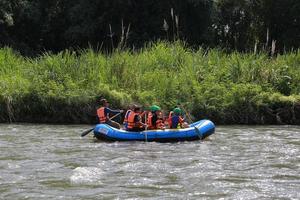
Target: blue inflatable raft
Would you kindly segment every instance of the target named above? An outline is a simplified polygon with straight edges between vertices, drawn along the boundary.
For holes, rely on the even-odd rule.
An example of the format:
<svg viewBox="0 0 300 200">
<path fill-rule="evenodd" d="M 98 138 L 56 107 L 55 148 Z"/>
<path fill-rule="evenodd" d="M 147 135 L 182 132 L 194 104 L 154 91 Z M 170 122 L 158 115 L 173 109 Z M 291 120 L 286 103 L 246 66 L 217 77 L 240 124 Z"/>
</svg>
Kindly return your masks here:
<svg viewBox="0 0 300 200">
<path fill-rule="evenodd" d="M 133 132 L 122 130 L 116 129 L 106 124 L 98 124 L 94 129 L 94 135 L 97 139 L 101 140 L 110 141 L 143 141 L 150 142 L 154 141 L 159 142 L 168 142 L 187 141 L 200 140 L 204 139 L 215 132 L 215 124 L 209 120 L 202 120 L 191 124 L 189 128 L 181 129 L 176 129 L 154 130 L 148 130 L 140 132 Z"/>
</svg>

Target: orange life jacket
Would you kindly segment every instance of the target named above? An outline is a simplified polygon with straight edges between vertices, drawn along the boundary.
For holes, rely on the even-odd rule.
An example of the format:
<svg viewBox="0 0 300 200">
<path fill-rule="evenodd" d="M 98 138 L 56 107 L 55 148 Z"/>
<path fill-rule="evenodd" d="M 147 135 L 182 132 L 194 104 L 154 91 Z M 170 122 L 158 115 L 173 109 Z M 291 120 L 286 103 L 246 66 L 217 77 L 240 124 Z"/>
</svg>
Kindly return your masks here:
<svg viewBox="0 0 300 200">
<path fill-rule="evenodd" d="M 107 115 L 106 117 L 104 110 L 105 110 L 105 107 L 100 107 L 102 108 L 97 109 L 97 115 L 99 119 L 100 124 L 101 123 L 105 123 L 107 119 Z"/>
<path fill-rule="evenodd" d="M 141 127 L 139 123 L 136 123 L 135 120 L 134 122 L 135 116 L 139 116 L 139 113 L 136 113 L 132 111 L 132 113 L 131 111 L 128 117 L 128 123 L 127 128 L 130 129 L 137 127 Z"/>
<path fill-rule="evenodd" d="M 128 122 L 129 113 L 133 110 L 127 110 L 127 111 L 124 118 L 123 124 L 127 124 Z"/>
</svg>

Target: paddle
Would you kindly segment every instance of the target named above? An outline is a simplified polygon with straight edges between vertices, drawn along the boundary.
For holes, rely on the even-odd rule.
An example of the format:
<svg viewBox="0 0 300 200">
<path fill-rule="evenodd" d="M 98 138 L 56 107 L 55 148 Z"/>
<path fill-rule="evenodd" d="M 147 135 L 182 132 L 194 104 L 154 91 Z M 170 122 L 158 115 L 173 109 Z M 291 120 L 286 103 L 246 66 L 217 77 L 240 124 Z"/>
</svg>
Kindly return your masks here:
<svg viewBox="0 0 300 200">
<path fill-rule="evenodd" d="M 90 129 L 85 131 L 81 134 L 81 137 L 83 137 L 88 134 L 93 130 L 95 129 L 93 128 Z"/>
<path fill-rule="evenodd" d="M 193 120 L 191 118 L 189 111 L 188 113 L 187 111 L 182 104 L 181 106 L 186 115 L 192 124 Z"/>
<path fill-rule="evenodd" d="M 81 137 L 83 137 L 90 133 L 90 132 L 94 130 L 94 128 L 91 128 L 91 129 L 84 131 L 81 135 Z M 111 120 L 117 116 L 121 114 L 121 113 L 122 112 L 118 113 L 111 117 L 109 120 Z"/>
</svg>

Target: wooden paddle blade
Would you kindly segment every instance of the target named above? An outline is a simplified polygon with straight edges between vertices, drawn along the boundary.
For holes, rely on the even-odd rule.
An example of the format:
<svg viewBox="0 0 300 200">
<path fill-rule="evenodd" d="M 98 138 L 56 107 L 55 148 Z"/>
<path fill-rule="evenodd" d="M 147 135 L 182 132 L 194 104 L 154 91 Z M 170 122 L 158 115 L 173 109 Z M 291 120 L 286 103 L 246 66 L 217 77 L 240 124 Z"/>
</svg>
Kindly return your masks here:
<svg viewBox="0 0 300 200">
<path fill-rule="evenodd" d="M 92 128 L 88 130 L 83 132 L 81 135 L 81 137 L 83 137 L 90 133 L 90 132 L 94 130 L 94 128 Z"/>
</svg>

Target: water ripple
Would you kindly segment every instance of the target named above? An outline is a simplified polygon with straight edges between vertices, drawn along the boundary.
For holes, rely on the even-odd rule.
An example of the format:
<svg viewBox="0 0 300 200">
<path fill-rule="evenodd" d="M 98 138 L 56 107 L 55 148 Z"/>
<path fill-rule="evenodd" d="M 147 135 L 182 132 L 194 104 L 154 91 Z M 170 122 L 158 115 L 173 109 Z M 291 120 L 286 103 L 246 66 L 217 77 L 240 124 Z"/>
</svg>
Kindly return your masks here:
<svg viewBox="0 0 300 200">
<path fill-rule="evenodd" d="M 170 143 L 121 142 L 107 143 L 94 141 L 91 134 L 83 138 L 80 137 L 80 133 L 90 128 L 89 126 L 74 125 L 46 125 L 14 124 L 8 125 L 0 124 L 0 199 L 300 199 L 300 127 L 296 126 L 223 126 L 217 127 L 216 133 L 205 141 Z"/>
</svg>

